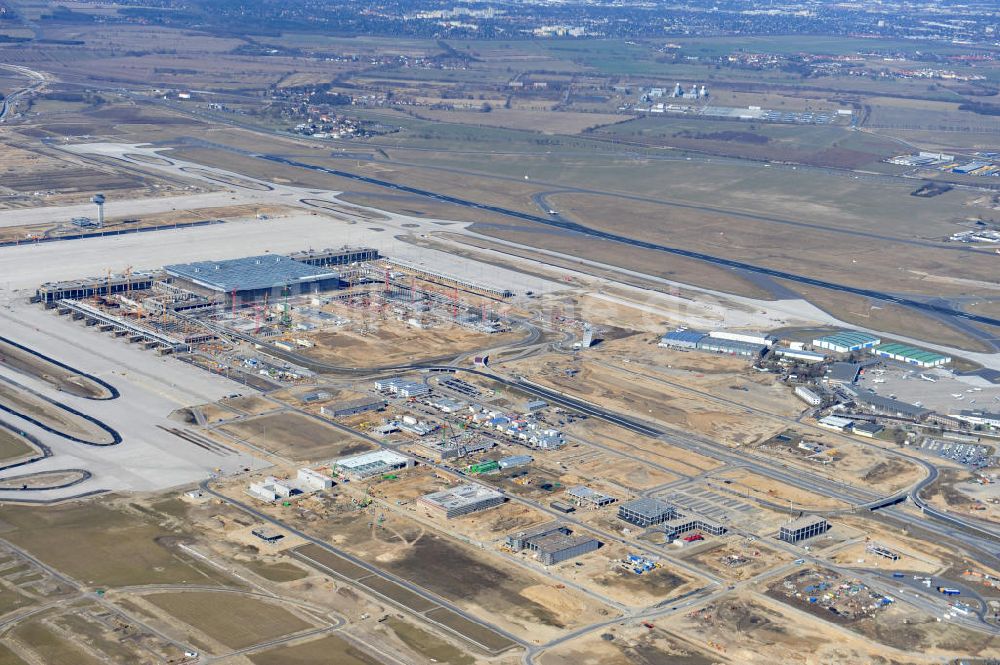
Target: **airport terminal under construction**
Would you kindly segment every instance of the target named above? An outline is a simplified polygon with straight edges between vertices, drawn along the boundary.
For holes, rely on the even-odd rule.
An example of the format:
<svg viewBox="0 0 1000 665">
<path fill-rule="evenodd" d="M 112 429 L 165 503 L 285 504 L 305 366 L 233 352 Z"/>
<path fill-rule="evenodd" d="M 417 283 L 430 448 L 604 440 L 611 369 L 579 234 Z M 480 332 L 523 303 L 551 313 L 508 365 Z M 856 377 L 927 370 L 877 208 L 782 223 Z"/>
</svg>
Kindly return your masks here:
<svg viewBox="0 0 1000 665">
<path fill-rule="evenodd" d="M 225 260 L 170 264 L 156 270 L 127 270 L 118 274 L 46 283 L 38 287 L 32 300 L 97 328 L 163 353 L 181 352 L 222 340 L 252 341 L 269 338 L 277 347 L 288 350 L 311 347 L 305 336 L 357 323 L 362 334 L 390 315 L 414 329 L 424 329 L 445 321 L 481 333 L 491 334 L 509 329 L 509 323 L 498 310 L 514 292 L 382 256 L 377 249 L 346 247 L 334 250 L 307 250 L 286 255 L 268 254 Z"/>
</svg>

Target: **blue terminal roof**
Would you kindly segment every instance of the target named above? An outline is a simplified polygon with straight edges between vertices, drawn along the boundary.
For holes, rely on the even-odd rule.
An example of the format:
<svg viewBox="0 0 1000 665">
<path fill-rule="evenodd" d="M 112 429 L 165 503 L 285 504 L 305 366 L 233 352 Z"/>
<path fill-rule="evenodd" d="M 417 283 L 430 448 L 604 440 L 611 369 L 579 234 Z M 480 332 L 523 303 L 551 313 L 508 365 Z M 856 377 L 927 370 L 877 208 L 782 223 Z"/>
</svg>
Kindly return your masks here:
<svg viewBox="0 0 1000 665">
<path fill-rule="evenodd" d="M 667 333 L 663 336 L 663 339 L 673 340 L 685 342 L 696 343 L 706 336 L 706 333 L 690 330 L 675 330 Z"/>
<path fill-rule="evenodd" d="M 335 278 L 340 274 L 323 267 L 313 266 L 293 260 L 282 255 L 271 254 L 217 261 L 206 261 L 168 265 L 163 268 L 168 274 L 187 280 L 217 291 L 242 291 L 268 289 Z"/>
</svg>

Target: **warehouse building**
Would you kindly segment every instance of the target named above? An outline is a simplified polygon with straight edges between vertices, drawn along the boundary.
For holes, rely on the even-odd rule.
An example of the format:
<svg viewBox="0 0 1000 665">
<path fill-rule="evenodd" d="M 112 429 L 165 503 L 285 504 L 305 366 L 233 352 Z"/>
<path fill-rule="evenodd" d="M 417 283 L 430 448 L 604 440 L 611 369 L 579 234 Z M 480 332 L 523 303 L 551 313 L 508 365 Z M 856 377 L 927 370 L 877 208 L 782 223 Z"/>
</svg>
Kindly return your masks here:
<svg viewBox="0 0 1000 665">
<path fill-rule="evenodd" d="M 501 458 L 498 462 L 499 468 L 503 470 L 527 465 L 534 461 L 532 456 L 528 455 L 517 455 Z"/>
<path fill-rule="evenodd" d="M 786 542 L 793 543 L 808 539 L 826 532 L 830 527 L 827 520 L 819 516 L 804 516 L 781 526 L 779 532 L 779 539 Z"/>
<path fill-rule="evenodd" d="M 866 391 L 859 391 L 853 399 L 856 403 L 877 414 L 888 416 L 908 418 L 919 420 L 929 416 L 933 411 L 907 402 L 882 396 Z"/>
<path fill-rule="evenodd" d="M 887 358 L 924 368 L 940 366 L 951 362 L 952 358 L 936 353 L 919 349 L 911 346 L 895 343 L 888 343 L 876 346 L 871 349 L 871 353 L 879 357 Z"/>
<path fill-rule="evenodd" d="M 774 338 L 767 335 L 756 333 L 741 333 L 722 331 L 711 331 L 708 335 L 714 339 L 743 342 L 743 343 L 770 347 L 774 342 Z"/>
<path fill-rule="evenodd" d="M 471 483 L 421 496 L 418 502 L 449 519 L 484 510 L 501 505 L 506 500 L 503 494 L 495 490 L 479 485 Z"/>
<path fill-rule="evenodd" d="M 164 266 L 164 271 L 178 283 L 196 292 L 205 291 L 226 297 L 228 304 L 238 304 L 262 300 L 266 294 L 276 299 L 284 295 L 311 293 L 340 288 L 341 284 L 339 273 L 320 267 L 305 264 L 281 255 L 268 254 L 256 256 L 217 261 L 205 261 Z"/>
<path fill-rule="evenodd" d="M 552 523 L 506 536 L 506 543 L 515 552 L 526 550 L 536 553 L 537 558 L 544 566 L 553 565 L 596 550 L 600 547 L 600 542 L 591 536 L 573 535 L 572 530 L 558 523 Z"/>
<path fill-rule="evenodd" d="M 579 485 L 567 489 L 567 493 L 577 505 L 584 506 L 588 506 L 592 508 L 598 508 L 616 502 L 615 498 L 605 494 L 593 490 L 583 485 Z"/>
<path fill-rule="evenodd" d="M 702 340 L 706 335 L 705 333 L 691 330 L 676 330 L 667 333 L 662 337 L 658 345 L 663 348 L 672 348 L 693 349 L 697 348 L 698 342 Z"/>
<path fill-rule="evenodd" d="M 853 428 L 855 434 L 869 438 L 874 438 L 886 428 L 879 423 L 869 422 L 856 422 Z"/>
<path fill-rule="evenodd" d="M 383 410 L 387 404 L 386 399 L 376 398 L 360 398 L 360 399 L 344 401 L 338 404 L 322 406 L 320 411 L 322 415 L 333 418 L 349 416 L 367 412 Z"/>
<path fill-rule="evenodd" d="M 299 469 L 297 473 L 297 480 L 301 487 L 315 491 L 332 488 L 333 484 L 333 480 L 330 476 L 310 468 L 305 467 Z"/>
<path fill-rule="evenodd" d="M 881 342 L 880 338 L 874 335 L 858 331 L 851 331 L 847 330 L 817 338 L 812 341 L 813 346 L 818 348 L 830 350 L 839 353 L 846 353 L 876 346 Z"/>
<path fill-rule="evenodd" d="M 618 512 L 618 518 L 640 527 L 646 527 L 663 523 L 676 517 L 677 513 L 672 505 L 658 499 L 647 497 L 643 497 L 620 505 Z"/>
<path fill-rule="evenodd" d="M 735 355 L 753 358 L 758 358 L 766 352 L 768 347 L 762 344 L 736 340 L 706 336 L 701 339 L 695 346 L 699 350 L 729 355 Z"/>
<path fill-rule="evenodd" d="M 331 465 L 336 471 L 356 479 L 362 479 L 382 474 L 412 466 L 412 459 L 389 450 L 378 450 L 335 460 Z"/>
<path fill-rule="evenodd" d="M 822 398 L 810 389 L 804 386 L 799 386 L 794 389 L 794 394 L 811 406 L 819 406 L 822 402 Z"/>
<path fill-rule="evenodd" d="M 831 415 L 829 415 L 822 418 L 817 421 L 818 425 L 835 431 L 846 432 L 850 431 L 854 424 L 854 421 L 850 419 Z"/>
</svg>

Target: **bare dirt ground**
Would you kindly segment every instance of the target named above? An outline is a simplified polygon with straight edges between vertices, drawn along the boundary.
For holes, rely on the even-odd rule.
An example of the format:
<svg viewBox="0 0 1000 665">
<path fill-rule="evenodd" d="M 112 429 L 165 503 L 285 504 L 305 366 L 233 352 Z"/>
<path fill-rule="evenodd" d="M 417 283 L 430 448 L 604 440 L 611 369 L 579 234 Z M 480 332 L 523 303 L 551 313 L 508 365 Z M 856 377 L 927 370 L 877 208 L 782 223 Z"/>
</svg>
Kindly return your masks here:
<svg viewBox="0 0 1000 665">
<path fill-rule="evenodd" d="M 418 473 L 414 479 L 405 475 L 398 481 L 380 481 L 372 492 L 379 502 L 366 509 L 359 509 L 348 495 L 339 496 L 318 513 L 324 519 L 306 522 L 281 507 L 274 507 L 293 523 L 382 568 L 417 584 L 500 626 L 531 639 L 551 639 L 563 631 L 609 615 L 610 609 L 572 589 L 558 589 L 550 579 L 512 564 L 499 553 L 460 543 L 452 534 L 457 531 L 465 536 L 459 539 L 474 542 L 480 529 L 496 538 L 499 533 L 543 520 L 541 515 L 528 515 L 518 506 L 498 508 L 452 520 L 428 521 L 424 509 L 416 508 L 409 496 L 418 495 L 437 486 L 439 482 Z M 352 483 L 352 493 L 363 491 Z M 446 528 L 451 538 L 442 534 Z"/>
<path fill-rule="evenodd" d="M 323 460 L 363 452 L 372 448 L 371 444 L 328 425 L 319 420 L 298 413 L 282 412 L 227 423 L 220 427 L 221 431 L 235 437 L 237 441 L 246 441 L 255 447 L 267 450 L 280 456 L 298 460 Z"/>
<path fill-rule="evenodd" d="M 743 537 L 732 536 L 724 539 L 718 539 L 705 549 L 700 549 L 691 556 L 685 556 L 686 560 L 696 564 L 726 579 L 736 581 L 749 579 L 768 569 L 791 560 L 791 555 L 767 547 L 759 541 L 749 542 Z"/>
<path fill-rule="evenodd" d="M 981 475 L 964 469 L 945 468 L 941 470 L 937 481 L 923 492 L 923 497 L 934 505 L 942 509 L 997 523 L 1000 522 L 1000 494 L 994 481 L 984 484 L 976 481 Z"/>
<path fill-rule="evenodd" d="M 482 349 L 507 344 L 521 338 L 524 334 L 516 332 L 493 334 L 480 333 L 458 325 L 428 317 L 430 327 L 422 329 L 377 312 L 365 312 L 347 307 L 330 305 L 325 309 L 352 321 L 354 325 L 341 327 L 335 330 L 297 335 L 316 345 L 302 350 L 303 354 L 321 361 L 346 366 L 378 366 L 416 362 L 435 358 L 452 357 Z"/>
<path fill-rule="evenodd" d="M 629 454 L 638 456 L 665 467 L 677 473 L 687 475 L 695 475 L 721 466 L 720 462 L 709 457 L 639 435 L 607 423 L 591 420 L 582 420 L 567 426 L 564 431 L 584 439 L 595 439 L 604 445 Z"/>
<path fill-rule="evenodd" d="M 771 437 L 781 426 L 767 418 L 761 418 L 743 413 L 735 413 L 732 409 L 638 373 L 600 362 L 576 361 L 574 357 L 556 353 L 516 362 L 511 367 L 536 381 L 647 420 L 666 424 L 704 434 L 733 445 L 750 444 Z M 706 353 L 706 373 L 714 359 Z M 613 341 L 601 353 L 610 354 Z M 733 374 L 722 379 L 732 385 Z"/>
</svg>

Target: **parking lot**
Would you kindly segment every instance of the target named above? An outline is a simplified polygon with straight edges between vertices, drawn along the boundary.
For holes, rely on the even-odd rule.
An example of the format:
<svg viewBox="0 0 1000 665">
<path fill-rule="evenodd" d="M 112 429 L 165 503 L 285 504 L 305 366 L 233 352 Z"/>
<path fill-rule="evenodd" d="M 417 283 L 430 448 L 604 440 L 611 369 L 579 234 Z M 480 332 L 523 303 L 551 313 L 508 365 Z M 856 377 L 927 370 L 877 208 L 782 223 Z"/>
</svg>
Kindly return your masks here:
<svg viewBox="0 0 1000 665">
<path fill-rule="evenodd" d="M 984 445 L 927 438 L 919 444 L 920 448 L 925 451 L 946 459 L 949 459 L 976 469 L 983 468 L 990 465 L 992 459 L 991 448 Z"/>
</svg>

